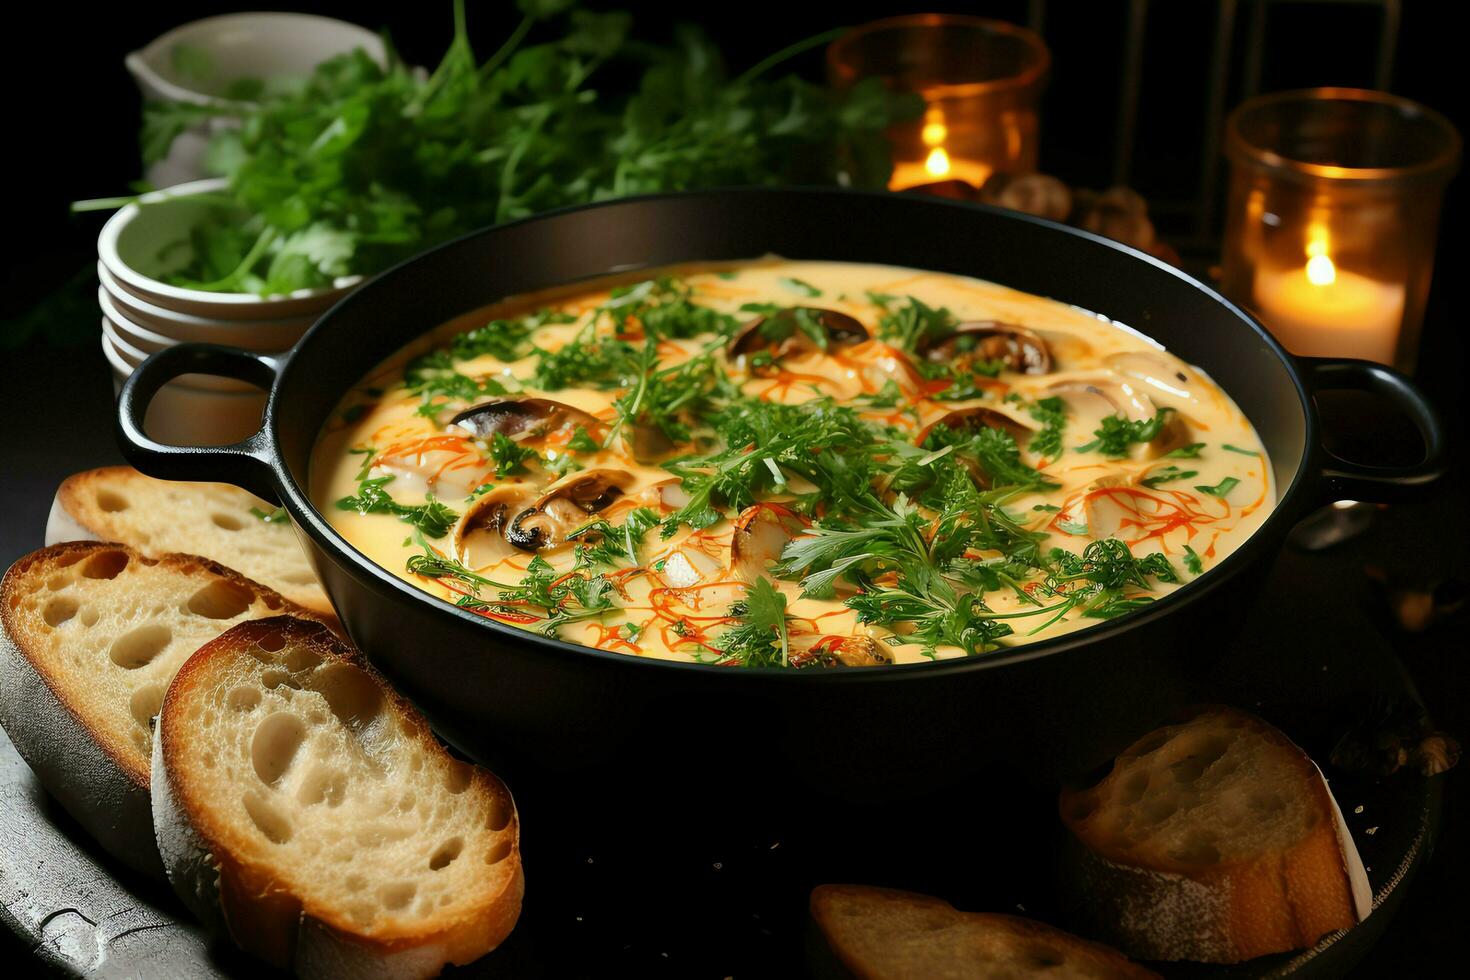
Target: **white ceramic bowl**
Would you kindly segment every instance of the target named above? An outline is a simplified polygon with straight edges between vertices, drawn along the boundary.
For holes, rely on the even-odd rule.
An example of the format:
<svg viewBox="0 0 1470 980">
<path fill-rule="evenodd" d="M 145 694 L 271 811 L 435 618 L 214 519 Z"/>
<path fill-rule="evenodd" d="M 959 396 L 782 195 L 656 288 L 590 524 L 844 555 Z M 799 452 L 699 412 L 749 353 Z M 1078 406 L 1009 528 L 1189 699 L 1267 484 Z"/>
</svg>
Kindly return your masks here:
<svg viewBox="0 0 1470 980">
<path fill-rule="evenodd" d="M 121 340 L 146 353 L 151 353 L 175 345 L 178 341 L 150 330 L 132 321 L 119 312 L 104 288 L 98 287 L 98 300 L 103 316 L 104 330 L 109 325 L 118 332 Z"/>
<path fill-rule="evenodd" d="M 305 79 L 321 61 L 360 48 L 381 65 L 386 63 L 387 53 L 381 36 L 355 24 L 326 17 L 295 13 L 251 12 L 211 17 L 176 27 L 124 59 L 146 101 L 176 101 L 203 105 L 224 103 L 232 84 L 245 79 L 260 79 L 268 84 Z M 238 125 L 236 119 L 218 116 L 187 129 L 174 139 L 165 158 L 150 165 L 146 176 L 155 187 L 168 187 L 205 177 L 204 159 L 211 137 L 221 129 Z"/>
<path fill-rule="evenodd" d="M 386 50 L 381 36 L 365 28 L 342 20 L 302 13 L 246 12 L 210 17 L 176 27 L 125 58 L 125 63 L 146 99 L 208 104 L 222 101 L 232 83 L 245 79 L 305 79 L 321 61 L 359 48 L 380 64 L 386 64 Z"/>
<path fill-rule="evenodd" d="M 224 445 L 245 439 L 259 427 L 266 400 L 266 393 L 253 389 L 242 391 L 222 391 L 193 388 L 176 380 L 162 387 L 150 402 L 143 426 L 150 436 L 162 442 L 177 445 Z M 134 367 L 117 350 L 111 338 L 105 331 L 101 341 L 104 354 L 113 371 L 115 391 L 119 391 Z"/>
<path fill-rule="evenodd" d="M 191 316 L 231 320 L 251 320 L 296 318 L 321 313 L 362 281 L 362 276 L 340 277 L 333 286 L 299 291 L 283 296 L 262 297 L 252 293 L 215 292 L 172 286 L 159 278 L 185 267 L 194 255 L 187 231 L 217 206 L 196 198 L 225 189 L 226 181 L 221 178 L 189 183 L 149 194 L 117 211 L 105 224 L 98 238 L 98 258 L 120 289 L 154 305 Z"/>
<path fill-rule="evenodd" d="M 131 369 L 137 368 L 152 352 L 138 346 L 131 334 L 130 325 L 120 325 L 103 316 L 102 321 L 102 335 L 110 342 L 113 352 Z M 244 381 L 212 375 L 186 374 L 181 376 L 174 382 L 182 386 L 203 391 L 237 393 L 259 391 Z"/>
<path fill-rule="evenodd" d="M 98 304 L 109 317 L 115 313 L 140 327 L 171 342 L 198 342 L 215 343 L 264 352 L 274 352 L 287 349 L 294 345 L 319 317 L 316 313 L 298 317 L 260 320 L 211 318 L 176 312 L 149 302 L 124 289 L 99 260 L 97 268 L 100 283 Z"/>
</svg>

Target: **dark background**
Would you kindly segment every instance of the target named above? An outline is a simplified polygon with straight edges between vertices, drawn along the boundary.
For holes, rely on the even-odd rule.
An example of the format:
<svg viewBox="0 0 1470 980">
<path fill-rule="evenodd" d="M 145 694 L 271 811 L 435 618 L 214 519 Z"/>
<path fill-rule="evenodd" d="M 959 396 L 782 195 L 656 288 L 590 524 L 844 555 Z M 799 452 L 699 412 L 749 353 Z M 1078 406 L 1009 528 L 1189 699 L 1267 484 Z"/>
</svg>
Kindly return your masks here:
<svg viewBox="0 0 1470 980">
<path fill-rule="evenodd" d="M 29 4 L 24 24 L 11 24 L 3 73 L 7 93 L 3 257 L 0 266 L 0 407 L 8 432 L 0 441 L 0 566 L 38 545 L 55 483 L 76 468 L 116 461 L 108 418 L 109 374 L 97 346 L 97 313 L 88 292 L 100 215 L 68 216 L 69 200 L 125 193 L 140 171 L 137 151 L 138 95 L 122 64 L 123 55 L 181 22 L 241 8 L 233 3 L 168 1 L 143 4 Z M 1197 230 L 1172 207 L 1197 197 L 1206 124 L 1203 109 L 1216 3 L 1149 4 L 1132 183 L 1156 205 L 1156 220 L 1165 239 L 1193 242 Z M 1120 72 L 1130 4 L 1123 0 L 1071 3 L 1048 3 L 1043 33 L 1054 54 L 1054 71 L 1043 105 L 1041 168 L 1081 186 L 1108 186 L 1115 161 Z M 655 40 L 667 38 L 677 18 L 701 22 L 722 45 L 735 72 L 783 46 L 832 26 L 917 10 L 952 10 L 1026 21 L 1031 7 L 1026 2 L 802 4 L 744 0 L 737 4 L 622 4 L 635 12 L 635 34 Z M 1371 86 L 1382 6 L 1373 2 L 1303 2 L 1271 4 L 1269 43 L 1261 53 L 1262 91 L 1326 84 Z M 1399 920 L 1362 968 L 1362 975 L 1425 975 L 1462 928 L 1470 909 L 1463 884 L 1470 870 L 1463 815 L 1470 782 L 1463 767 L 1450 776 L 1439 851 L 1417 881 Z M 1457 445 L 1465 445 L 1463 308 L 1458 293 L 1467 246 L 1465 177 L 1448 191 L 1418 377 L 1446 417 Z M 1391 91 L 1426 102 L 1470 130 L 1463 41 L 1454 4 L 1405 2 Z M 1466 452 L 1457 449 L 1455 470 L 1421 525 L 1378 534 L 1376 556 L 1404 575 L 1424 580 L 1467 574 Z M 1443 729 L 1470 737 L 1467 625 L 1463 615 L 1422 637 L 1390 636 Z M 433 65 L 451 35 L 449 0 L 418 3 L 329 2 L 288 5 L 388 29 L 409 62 Z M 518 19 L 510 2 L 471 4 L 471 33 L 481 54 L 493 49 Z M 1226 106 L 1238 103 L 1251 0 L 1243 0 Z M 90 379 L 80 390 L 58 390 L 46 381 L 54 373 Z M 1185 257 L 1203 271 L 1214 253 L 1196 246 Z M 821 76 L 819 53 L 794 62 L 806 74 Z M 1400 438 L 1391 425 L 1358 441 L 1371 443 Z M 1375 601 L 1366 584 L 1357 593 L 1363 602 Z"/>
</svg>

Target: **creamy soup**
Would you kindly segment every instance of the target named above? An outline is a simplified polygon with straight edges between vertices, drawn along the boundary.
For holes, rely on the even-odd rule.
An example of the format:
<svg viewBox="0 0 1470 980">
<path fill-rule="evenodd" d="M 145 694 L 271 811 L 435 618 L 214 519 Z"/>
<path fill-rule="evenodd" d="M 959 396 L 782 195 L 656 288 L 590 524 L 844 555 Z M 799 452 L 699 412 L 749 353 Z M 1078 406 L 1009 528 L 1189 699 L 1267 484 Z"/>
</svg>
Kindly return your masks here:
<svg viewBox="0 0 1470 980">
<path fill-rule="evenodd" d="M 376 563 L 428 592 L 488 619 L 622 654 L 738 666 L 811 667 L 872 666 L 987 654 L 1083 628 L 1134 610 L 1208 572 L 1257 528 L 1275 504 L 1270 464 L 1249 420 L 1211 379 L 1132 329 L 1079 309 L 975 279 L 884 266 L 768 260 L 733 267 L 685 269 L 522 299 L 451 322 L 382 365 L 344 398 L 315 448 L 313 499 L 347 541 Z"/>
</svg>

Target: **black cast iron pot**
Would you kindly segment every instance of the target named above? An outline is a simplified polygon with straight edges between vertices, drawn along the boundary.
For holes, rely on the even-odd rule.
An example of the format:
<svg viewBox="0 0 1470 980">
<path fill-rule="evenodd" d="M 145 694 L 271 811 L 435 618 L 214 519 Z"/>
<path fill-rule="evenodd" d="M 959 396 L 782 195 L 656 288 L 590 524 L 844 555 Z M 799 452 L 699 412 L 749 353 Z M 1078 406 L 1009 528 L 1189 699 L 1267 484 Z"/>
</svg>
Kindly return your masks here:
<svg viewBox="0 0 1470 980">
<path fill-rule="evenodd" d="M 1188 696 L 1188 682 L 1213 660 L 1289 528 L 1312 508 L 1333 499 L 1388 500 L 1436 478 L 1444 459 L 1440 426 L 1420 393 L 1403 376 L 1367 362 L 1295 360 L 1241 310 L 1176 269 L 1102 238 L 1016 213 L 919 197 L 806 189 L 759 189 L 660 196 L 588 206 L 488 229 L 435 249 L 379 276 L 333 307 L 292 351 L 275 357 L 192 343 L 155 353 L 127 380 L 120 397 L 119 434 L 125 455 L 140 469 L 161 478 L 231 482 L 279 500 L 291 515 L 352 638 L 454 744 L 513 779 L 517 772 L 584 769 L 627 796 L 670 789 L 676 799 L 789 799 L 791 787 L 868 800 L 906 796 L 961 779 L 998 760 L 1022 765 L 1043 781 L 1101 761 Z M 695 261 L 755 258 L 770 253 L 792 258 L 892 264 L 980 277 L 1106 315 L 1141 330 L 1216 379 L 1247 413 L 1270 453 L 1281 498 L 1275 511 L 1253 537 L 1209 573 L 1139 612 L 1009 654 L 883 669 L 747 670 L 637 659 L 526 633 L 455 608 L 386 572 L 343 541 L 307 497 L 312 445 L 340 396 L 380 361 L 443 321 L 507 297 L 616 272 Z M 214 448 L 174 448 L 148 439 L 141 426 L 149 400 L 170 378 L 193 372 L 235 377 L 271 390 L 262 429 L 242 443 Z M 1370 388 L 1400 405 L 1417 423 L 1427 448 L 1422 463 L 1404 469 L 1347 464 L 1321 450 L 1312 392 L 1328 388 Z"/>
</svg>

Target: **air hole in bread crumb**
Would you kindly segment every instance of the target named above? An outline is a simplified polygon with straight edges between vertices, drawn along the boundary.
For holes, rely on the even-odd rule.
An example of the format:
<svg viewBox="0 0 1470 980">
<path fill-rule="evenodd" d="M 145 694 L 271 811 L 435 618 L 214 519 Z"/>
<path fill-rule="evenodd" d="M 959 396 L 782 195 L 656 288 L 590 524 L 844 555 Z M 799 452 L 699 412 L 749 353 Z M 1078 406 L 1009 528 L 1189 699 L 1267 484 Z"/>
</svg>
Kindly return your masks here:
<svg viewBox="0 0 1470 980">
<path fill-rule="evenodd" d="M 292 833 L 291 825 L 288 819 L 268 801 L 258 793 L 252 791 L 245 794 L 242 799 L 243 805 L 252 821 L 265 837 L 273 843 L 281 844 L 290 840 Z"/>
<path fill-rule="evenodd" d="M 109 654 L 113 662 L 124 669 L 137 669 L 148 665 L 172 641 L 172 629 L 166 625 L 160 624 L 146 624 L 135 628 L 119 637 L 112 643 Z"/>
<path fill-rule="evenodd" d="M 1170 850 L 1170 856 L 1180 863 L 1194 865 L 1211 865 L 1219 862 L 1221 855 L 1213 841 L 1203 836 L 1192 835 Z"/>
<path fill-rule="evenodd" d="M 1096 811 L 1099 802 L 1096 798 L 1089 795 L 1075 799 L 1069 812 L 1069 819 L 1074 822 L 1082 822 L 1091 817 Z"/>
<path fill-rule="evenodd" d="M 114 491 L 106 489 L 102 489 L 97 492 L 95 499 L 97 505 L 102 511 L 112 513 L 123 511 L 129 508 L 130 504 L 128 500 Z"/>
<path fill-rule="evenodd" d="M 283 649 L 286 644 L 286 640 L 283 634 L 277 633 L 268 633 L 256 639 L 256 646 L 265 651 L 273 653 Z"/>
<path fill-rule="evenodd" d="M 269 690 L 274 690 L 284 684 L 289 688 L 297 687 L 291 681 L 288 673 L 281 669 L 271 669 L 264 671 L 261 675 L 261 683 Z"/>
<path fill-rule="evenodd" d="M 441 870 L 453 862 L 462 851 L 464 842 L 462 837 L 456 836 L 445 841 L 437 848 L 430 858 L 429 863 L 430 870 L 435 871 Z"/>
<path fill-rule="evenodd" d="M 1178 801 L 1166 798 L 1161 798 L 1148 801 L 1142 805 L 1142 815 L 1147 822 L 1157 825 L 1178 811 Z"/>
<path fill-rule="evenodd" d="M 390 911 L 396 911 L 404 908 L 411 902 L 416 892 L 416 885 L 411 882 L 399 882 L 382 887 L 379 892 L 379 898 L 384 908 Z"/>
<path fill-rule="evenodd" d="M 512 814 L 512 808 L 509 801 L 497 795 L 491 801 L 487 822 L 488 829 L 497 832 L 503 830 L 509 825 Z"/>
<path fill-rule="evenodd" d="M 73 618 L 80 607 L 80 601 L 74 596 L 59 596 L 51 599 L 43 609 L 42 617 L 47 624 L 52 627 L 57 627 Z"/>
<path fill-rule="evenodd" d="M 293 714 L 278 712 L 264 719 L 257 728 L 252 739 L 251 751 L 252 761 L 257 775 L 265 784 L 274 786 L 289 769 L 305 737 L 306 729 L 302 721 Z"/>
<path fill-rule="evenodd" d="M 472 771 L 470 766 L 456 760 L 450 760 L 445 773 L 445 786 L 450 793 L 459 794 L 465 791 L 470 785 Z"/>
<path fill-rule="evenodd" d="M 227 706 L 237 711 L 244 712 L 251 711 L 261 703 L 262 697 L 259 691 L 250 687 L 239 687 L 229 692 L 226 698 Z"/>
<path fill-rule="evenodd" d="M 77 563 L 87 556 L 87 552 L 79 549 L 74 551 L 70 551 L 57 556 L 55 562 L 58 567 L 68 567 Z"/>
<path fill-rule="evenodd" d="M 58 591 L 64 588 L 72 582 L 71 578 L 67 576 L 58 574 L 50 577 L 47 582 L 47 588 L 52 591 Z"/>
<path fill-rule="evenodd" d="M 1150 778 L 1149 774 L 1145 772 L 1133 772 L 1125 778 L 1120 788 L 1119 801 L 1123 806 L 1131 806 L 1141 799 L 1148 786 Z"/>
<path fill-rule="evenodd" d="M 231 531 L 236 531 L 240 530 L 245 526 L 242 520 L 233 515 L 217 512 L 211 515 L 212 522 L 218 527 L 224 530 Z"/>
<path fill-rule="evenodd" d="M 304 805 L 310 806 L 325 802 L 330 807 L 340 806 L 346 796 L 346 778 L 341 772 L 330 770 L 321 766 L 316 766 L 310 770 L 303 779 L 297 792 L 297 800 Z"/>
<path fill-rule="evenodd" d="M 222 620 L 234 619 L 246 611 L 253 602 L 254 592 L 242 584 L 226 579 L 219 579 L 204 586 L 194 593 L 187 602 L 187 609 L 196 615 L 211 619 Z"/>
<path fill-rule="evenodd" d="M 292 571 L 284 573 L 280 577 L 281 581 L 294 585 L 308 585 L 316 583 L 315 577 L 308 571 Z"/>
<path fill-rule="evenodd" d="M 123 551 L 104 551 L 89 558 L 81 567 L 81 574 L 85 577 L 92 579 L 114 579 L 126 568 L 129 562 L 129 556 Z"/>
<path fill-rule="evenodd" d="M 1154 732 L 1128 754 L 1135 758 L 1139 758 L 1155 752 L 1170 740 L 1171 733 L 1166 730 Z"/>
<path fill-rule="evenodd" d="M 285 666 L 293 672 L 301 672 L 309 670 L 321 664 L 321 657 L 309 648 L 303 646 L 299 646 L 289 651 L 284 660 Z"/>
<path fill-rule="evenodd" d="M 410 792 L 405 792 L 398 804 L 398 809 L 402 812 L 408 812 L 412 810 L 416 803 L 416 797 L 414 793 Z"/>
<path fill-rule="evenodd" d="M 512 843 L 508 838 L 497 842 L 486 854 L 485 861 L 487 865 L 494 865 L 504 860 L 510 855 L 512 847 Z"/>
<path fill-rule="evenodd" d="M 98 623 L 100 616 L 98 610 L 90 606 L 83 606 L 80 612 L 79 621 L 85 628 L 90 628 Z"/>
<path fill-rule="evenodd" d="M 354 892 L 363 890 L 367 884 L 366 880 L 362 876 L 353 874 L 347 877 L 344 883 L 347 889 Z"/>
<path fill-rule="evenodd" d="M 312 677 L 309 682 L 310 687 L 325 698 L 331 711 L 343 723 L 355 728 L 364 727 L 378 715 L 382 707 L 382 694 L 375 680 L 361 668 L 348 664 L 334 664 Z"/>
<path fill-rule="evenodd" d="M 1249 805 L 1252 810 L 1264 816 L 1275 815 L 1286 808 L 1286 801 L 1279 795 L 1273 792 L 1267 793 L 1257 793 L 1250 798 Z"/>
<path fill-rule="evenodd" d="M 134 719 L 139 725 L 148 728 L 152 720 L 159 712 L 165 692 L 164 685 L 155 683 L 141 686 L 132 695 L 130 699 L 130 711 Z"/>
<path fill-rule="evenodd" d="M 1168 769 L 1175 781 L 1187 785 L 1196 782 L 1213 760 L 1197 755 L 1190 755 L 1171 764 Z"/>
</svg>

